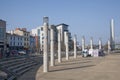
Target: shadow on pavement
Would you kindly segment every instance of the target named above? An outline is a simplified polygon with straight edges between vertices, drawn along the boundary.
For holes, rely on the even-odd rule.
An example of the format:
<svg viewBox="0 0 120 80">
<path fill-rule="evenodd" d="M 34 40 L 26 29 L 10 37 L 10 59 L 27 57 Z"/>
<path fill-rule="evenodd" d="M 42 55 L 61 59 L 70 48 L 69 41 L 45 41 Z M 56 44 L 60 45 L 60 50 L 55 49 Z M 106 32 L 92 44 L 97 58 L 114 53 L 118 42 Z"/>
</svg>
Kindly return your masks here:
<svg viewBox="0 0 120 80">
<path fill-rule="evenodd" d="M 73 67 L 69 68 L 65 68 L 57 70 L 52 70 L 48 72 L 50 72 L 63 71 L 73 69 L 83 68 L 92 67 L 96 65 L 87 65 L 85 66 Z"/>
<path fill-rule="evenodd" d="M 69 63 L 63 63 L 55 65 L 56 66 L 69 65 L 77 64 L 86 63 L 93 62 L 91 61 L 78 62 L 72 62 L 72 61 Z"/>
</svg>

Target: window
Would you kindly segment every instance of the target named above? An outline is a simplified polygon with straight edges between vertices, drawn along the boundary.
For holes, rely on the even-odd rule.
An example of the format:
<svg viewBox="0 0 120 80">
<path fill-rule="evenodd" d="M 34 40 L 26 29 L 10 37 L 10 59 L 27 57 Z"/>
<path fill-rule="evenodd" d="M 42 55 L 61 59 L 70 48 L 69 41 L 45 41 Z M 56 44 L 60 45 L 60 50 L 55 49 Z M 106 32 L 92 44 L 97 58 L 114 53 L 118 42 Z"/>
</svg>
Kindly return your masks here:
<svg viewBox="0 0 120 80">
<path fill-rule="evenodd" d="M 14 35 L 14 39 L 15 41 L 15 37 Z"/>
<path fill-rule="evenodd" d="M 11 39 L 12 41 L 12 37 L 11 35 Z"/>
<path fill-rule="evenodd" d="M 0 39 L 4 39 L 4 33 L 5 35 L 4 31 L 4 28 L 0 28 Z"/>
<path fill-rule="evenodd" d="M 41 31 L 43 31 L 43 27 L 41 27 Z"/>
<path fill-rule="evenodd" d="M 14 47 L 15 45 L 15 41 L 13 45 Z"/>
<path fill-rule="evenodd" d="M 26 41 L 26 38 L 23 39 Z"/>
<path fill-rule="evenodd" d="M 12 42 L 10 42 L 10 46 L 12 46 Z"/>
<path fill-rule="evenodd" d="M 40 33 L 40 29 L 38 29 L 38 36 Z"/>
<path fill-rule="evenodd" d="M 4 28 L 0 28 L 0 33 L 4 33 Z"/>
</svg>

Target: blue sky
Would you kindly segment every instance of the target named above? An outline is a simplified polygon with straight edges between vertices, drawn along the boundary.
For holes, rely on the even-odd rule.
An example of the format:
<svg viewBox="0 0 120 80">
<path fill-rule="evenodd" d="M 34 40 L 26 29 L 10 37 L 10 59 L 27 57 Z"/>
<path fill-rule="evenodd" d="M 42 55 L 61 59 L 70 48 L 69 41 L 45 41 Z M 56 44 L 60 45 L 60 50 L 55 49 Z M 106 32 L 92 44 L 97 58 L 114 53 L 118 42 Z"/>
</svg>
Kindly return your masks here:
<svg viewBox="0 0 120 80">
<path fill-rule="evenodd" d="M 116 39 L 120 41 L 120 0 L 0 0 L 0 19 L 6 20 L 7 22 L 7 30 L 15 29 L 17 27 L 25 27 L 29 30 L 33 29 L 31 28 L 35 28 L 38 26 L 42 25 L 42 20 L 43 16 L 48 16 L 49 18 L 49 23 L 57 25 L 55 24 L 65 23 L 69 25 L 69 30 L 71 31 L 72 35 L 77 34 L 78 41 L 81 42 L 81 39 L 83 35 L 84 35 L 86 39 L 86 43 L 89 43 L 90 37 L 93 37 L 93 39 L 96 44 L 98 43 L 98 40 L 100 37 L 105 44 L 109 38 L 109 36 L 110 28 L 109 30 L 110 24 L 110 19 L 112 19 L 113 17 L 115 24 L 115 31 Z"/>
</svg>

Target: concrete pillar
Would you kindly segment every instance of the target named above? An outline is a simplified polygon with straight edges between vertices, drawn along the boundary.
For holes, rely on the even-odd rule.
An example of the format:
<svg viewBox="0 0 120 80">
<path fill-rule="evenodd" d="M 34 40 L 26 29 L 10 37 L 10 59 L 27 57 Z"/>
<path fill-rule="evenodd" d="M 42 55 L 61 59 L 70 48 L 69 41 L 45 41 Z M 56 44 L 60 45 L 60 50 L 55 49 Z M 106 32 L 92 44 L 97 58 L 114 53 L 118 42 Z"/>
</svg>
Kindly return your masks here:
<svg viewBox="0 0 120 80">
<path fill-rule="evenodd" d="M 44 34 L 44 49 L 43 62 L 43 72 L 48 72 L 49 70 L 48 55 L 48 23 L 46 22 L 45 21 L 43 25 L 44 27 L 43 26 Z M 46 18 L 48 17 L 43 17 Z"/>
<path fill-rule="evenodd" d="M 93 38 L 91 36 L 90 43 L 90 49 L 93 49 Z"/>
<path fill-rule="evenodd" d="M 54 30 L 51 28 L 50 34 L 51 32 L 50 36 L 51 40 L 51 46 L 50 44 L 51 48 L 50 46 L 51 56 L 50 60 L 51 62 L 51 66 L 54 66 L 55 65 L 54 52 Z"/>
<path fill-rule="evenodd" d="M 58 33 L 58 62 L 62 63 L 60 62 L 62 61 L 61 58 L 61 31 L 60 33 L 61 30 L 59 28 Z"/>
<path fill-rule="evenodd" d="M 85 37 L 83 35 L 82 40 L 82 51 L 84 51 L 85 47 Z"/>
<path fill-rule="evenodd" d="M 111 49 L 110 42 L 108 39 L 108 53 L 110 53 Z"/>
<path fill-rule="evenodd" d="M 110 42 L 111 50 L 114 50 L 115 48 L 115 38 L 114 25 L 114 21 L 115 20 L 111 19 L 110 26 Z"/>
<path fill-rule="evenodd" d="M 74 58 L 77 58 L 77 42 L 76 35 L 74 35 Z"/>
<path fill-rule="evenodd" d="M 68 36 L 68 32 L 65 32 L 65 40 L 66 52 L 66 60 L 69 60 L 69 41 Z"/>
<path fill-rule="evenodd" d="M 99 40 L 99 48 L 101 51 L 102 47 L 102 42 L 103 41 Z"/>
</svg>

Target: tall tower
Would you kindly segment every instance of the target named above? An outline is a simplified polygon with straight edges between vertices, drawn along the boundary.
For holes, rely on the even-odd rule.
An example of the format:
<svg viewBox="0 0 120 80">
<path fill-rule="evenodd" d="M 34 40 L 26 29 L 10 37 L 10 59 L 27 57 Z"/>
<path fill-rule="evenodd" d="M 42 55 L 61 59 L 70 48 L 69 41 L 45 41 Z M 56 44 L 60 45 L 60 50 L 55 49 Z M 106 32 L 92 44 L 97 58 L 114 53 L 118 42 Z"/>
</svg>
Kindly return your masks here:
<svg viewBox="0 0 120 80">
<path fill-rule="evenodd" d="M 110 45 L 111 43 L 110 47 L 111 45 L 111 50 L 114 50 L 115 48 L 115 39 L 114 35 L 115 37 L 114 30 L 114 21 L 115 20 L 111 19 L 110 26 Z"/>
</svg>

